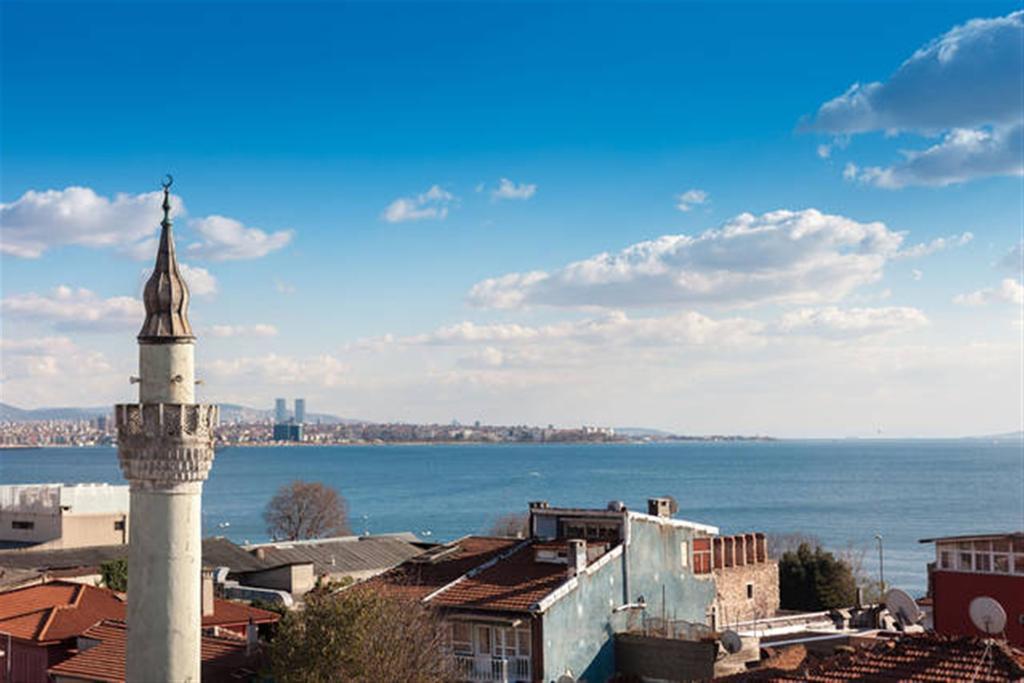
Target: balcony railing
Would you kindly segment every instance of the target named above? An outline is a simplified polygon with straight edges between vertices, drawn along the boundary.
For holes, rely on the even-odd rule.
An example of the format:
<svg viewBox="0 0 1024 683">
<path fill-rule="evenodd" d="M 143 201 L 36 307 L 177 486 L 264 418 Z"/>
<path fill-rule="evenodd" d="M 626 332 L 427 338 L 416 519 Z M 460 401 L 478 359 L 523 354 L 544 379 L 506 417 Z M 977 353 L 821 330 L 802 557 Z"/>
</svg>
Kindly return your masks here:
<svg viewBox="0 0 1024 683">
<path fill-rule="evenodd" d="M 455 655 L 455 659 L 459 680 L 473 682 L 518 683 L 527 683 L 532 680 L 531 675 L 531 662 L 529 657 L 511 657 L 507 658 L 484 656 Z"/>
</svg>

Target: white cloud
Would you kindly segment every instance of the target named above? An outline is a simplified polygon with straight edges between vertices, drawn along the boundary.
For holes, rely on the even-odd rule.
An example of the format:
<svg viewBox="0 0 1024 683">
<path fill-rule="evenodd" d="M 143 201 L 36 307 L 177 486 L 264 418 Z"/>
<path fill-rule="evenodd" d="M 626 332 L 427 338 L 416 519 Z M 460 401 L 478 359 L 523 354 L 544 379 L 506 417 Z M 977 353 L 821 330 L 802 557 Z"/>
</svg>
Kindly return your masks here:
<svg viewBox="0 0 1024 683">
<path fill-rule="evenodd" d="M 283 294 L 293 294 L 297 292 L 297 288 L 292 284 L 276 278 L 274 280 L 274 286 L 276 291 Z"/>
<path fill-rule="evenodd" d="M 518 184 L 506 178 L 501 178 L 498 186 L 491 193 L 492 199 L 497 200 L 507 199 L 524 200 L 531 198 L 536 192 L 537 188 L 537 184 L 521 183 Z"/>
<path fill-rule="evenodd" d="M 201 296 L 206 296 L 214 294 L 218 291 L 218 284 L 214 275 L 204 268 L 190 265 L 183 263 L 179 263 L 179 268 L 184 279 L 189 289 L 190 294 Z"/>
<path fill-rule="evenodd" d="M 953 301 L 958 304 L 969 306 L 985 306 L 997 303 L 1010 303 L 1018 306 L 1024 304 L 1024 286 L 1017 280 L 1010 278 L 1004 278 L 999 286 L 980 289 L 969 293 L 957 295 Z"/>
<path fill-rule="evenodd" d="M 783 333 L 812 334 L 824 337 L 848 338 L 896 332 L 904 332 L 914 330 L 928 325 L 928 320 L 924 313 L 918 309 L 909 307 L 855 308 L 843 309 L 833 306 L 819 308 L 807 308 L 787 313 L 780 319 L 779 328 Z"/>
<path fill-rule="evenodd" d="M 923 276 L 923 272 L 919 269 L 911 269 L 911 276 L 914 281 L 918 281 L 922 280 Z"/>
<path fill-rule="evenodd" d="M 1024 241 L 1017 244 L 1009 250 L 1005 256 L 999 262 L 1000 267 L 1014 274 L 1024 274 Z"/>
<path fill-rule="evenodd" d="M 84 331 L 111 331 L 127 329 L 142 324 L 145 314 L 142 301 L 131 297 L 115 297 L 102 299 L 93 292 L 83 288 L 74 289 L 63 285 L 56 288 L 48 295 L 30 293 L 11 296 L 0 301 L 0 310 L 6 315 L 23 319 L 36 320 L 51 324 L 57 329 Z"/>
<path fill-rule="evenodd" d="M 600 317 L 561 322 L 540 326 L 527 326 L 514 323 L 478 324 L 468 321 L 440 328 L 430 333 L 402 338 L 387 337 L 381 340 L 383 345 L 433 346 L 546 344 L 553 342 L 567 342 L 587 346 L 607 347 L 621 345 L 648 346 L 737 346 L 754 344 L 764 325 L 756 321 L 740 318 L 715 320 L 699 313 L 688 311 L 661 317 L 631 318 L 624 312 L 614 311 Z"/>
<path fill-rule="evenodd" d="M 895 256 L 898 258 L 918 258 L 951 248 L 961 247 L 970 243 L 974 237 L 973 233 L 966 231 L 958 235 L 951 235 L 947 237 L 942 237 L 936 238 L 927 243 L 922 243 L 900 250 Z"/>
<path fill-rule="evenodd" d="M 154 192 L 135 195 L 120 193 L 111 198 L 99 195 L 90 188 L 71 186 L 62 190 L 28 191 L 11 203 L 0 204 L 0 224 L 2 231 L 0 252 L 23 258 L 38 258 L 48 249 L 69 245 L 76 245 L 95 248 L 111 246 L 131 251 L 138 242 L 151 237 L 158 230 L 161 216 L 162 192 Z M 172 208 L 176 213 L 183 210 L 181 199 L 172 195 Z"/>
<path fill-rule="evenodd" d="M 904 162 L 888 167 L 872 166 L 855 171 L 849 179 L 887 189 L 896 189 L 913 185 L 940 187 L 963 182 L 976 178 L 999 175 L 1024 176 L 1024 125 L 991 129 L 955 129 L 946 135 L 941 142 L 923 151 L 904 151 Z"/>
<path fill-rule="evenodd" d="M 210 333 L 215 337 L 269 337 L 276 336 L 278 333 L 276 326 L 269 324 L 255 324 L 251 325 L 213 325 L 210 329 Z"/>
<path fill-rule="evenodd" d="M 412 197 L 398 198 L 386 207 L 382 215 L 383 220 L 393 223 L 430 219 L 440 220 L 446 218 L 450 207 L 456 204 L 458 198 L 438 185 L 433 185 L 425 192 Z"/>
<path fill-rule="evenodd" d="M 681 211 L 686 212 L 690 211 L 695 205 L 702 205 L 710 201 L 708 193 L 700 189 L 692 188 L 676 196 L 676 208 Z"/>
<path fill-rule="evenodd" d="M 1024 125 L 1024 88 L 1021 32 L 1024 28 L 1024 12 L 1018 11 L 1004 17 L 972 20 L 957 27 L 915 52 L 887 81 L 853 85 L 842 95 L 822 105 L 808 129 L 845 136 L 872 131 L 909 132 L 931 137 L 942 135 L 941 141 L 924 150 L 903 152 L 904 161 L 891 166 L 874 166 L 858 170 L 855 164 L 848 164 L 843 176 L 890 190 L 911 185 L 944 186 L 981 177 L 1024 174 Z"/>
<path fill-rule="evenodd" d="M 604 253 L 549 273 L 540 271 L 510 274 L 476 283 L 469 292 L 470 303 L 489 308 L 513 308 L 532 305 L 619 308 L 693 304 L 748 305 L 767 302 L 807 304 L 837 301 L 859 287 L 880 280 L 886 262 L 897 254 L 903 237 L 879 222 L 863 223 L 811 209 L 800 211 L 776 211 L 757 216 L 743 213 L 720 227 L 695 236 L 669 235 L 630 246 L 615 254 Z"/>
<path fill-rule="evenodd" d="M 819 144 L 816 148 L 816 152 L 819 158 L 824 159 L 830 158 L 832 151 L 832 146 L 828 144 Z"/>
<path fill-rule="evenodd" d="M 247 386 L 255 383 L 262 386 L 305 385 L 320 387 L 334 387 L 343 384 L 349 371 L 348 366 L 330 354 L 307 357 L 296 357 L 273 354 L 257 357 L 237 357 L 215 360 L 206 364 L 207 374 L 232 387 L 237 381 Z"/>
<path fill-rule="evenodd" d="M 236 260 L 244 260 L 260 258 L 287 245 L 293 239 L 294 231 L 285 230 L 269 233 L 254 227 L 247 227 L 239 221 L 219 215 L 213 215 L 189 221 L 189 226 L 201 236 L 201 241 L 189 245 L 189 253 L 200 257 L 217 261 Z"/>
<path fill-rule="evenodd" d="M 842 95 L 822 105 L 810 127 L 820 131 L 838 134 L 862 133 L 875 130 L 936 132 L 956 128 L 975 128 L 980 126 L 1017 123 L 1023 114 L 1021 72 L 1021 32 L 1024 28 L 1024 12 L 1018 11 L 1004 17 L 989 19 L 975 19 L 957 27 L 915 52 L 887 81 L 853 85 Z"/>
</svg>

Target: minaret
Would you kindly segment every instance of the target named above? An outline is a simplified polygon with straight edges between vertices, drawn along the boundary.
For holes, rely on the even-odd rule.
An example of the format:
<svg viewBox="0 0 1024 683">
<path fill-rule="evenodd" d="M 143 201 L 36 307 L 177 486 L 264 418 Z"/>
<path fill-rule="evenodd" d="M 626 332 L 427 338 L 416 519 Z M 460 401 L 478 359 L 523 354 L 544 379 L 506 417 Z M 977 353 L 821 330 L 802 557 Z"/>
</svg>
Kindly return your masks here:
<svg viewBox="0 0 1024 683">
<path fill-rule="evenodd" d="M 213 431 L 218 415 L 217 406 L 194 403 L 194 338 L 187 314 L 189 291 L 177 265 L 170 212 L 169 188 L 173 179 L 169 175 L 164 185 L 163 218 L 155 269 L 144 287 L 145 320 L 139 335 L 139 389 L 139 403 L 115 406 L 120 466 L 130 485 L 130 532 L 127 611 L 127 681 L 200 682 L 201 606 L 201 491 L 214 459 Z"/>
</svg>

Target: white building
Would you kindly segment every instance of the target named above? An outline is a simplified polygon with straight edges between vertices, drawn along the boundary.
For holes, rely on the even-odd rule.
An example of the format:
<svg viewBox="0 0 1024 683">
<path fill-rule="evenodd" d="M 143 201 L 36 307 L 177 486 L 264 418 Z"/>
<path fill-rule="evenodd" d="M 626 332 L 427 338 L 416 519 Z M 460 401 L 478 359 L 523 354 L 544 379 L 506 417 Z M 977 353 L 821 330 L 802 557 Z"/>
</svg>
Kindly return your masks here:
<svg viewBox="0 0 1024 683">
<path fill-rule="evenodd" d="M 128 542 L 129 519 L 129 486 L 102 484 L 28 484 L 0 486 L 0 546 L 31 546 L 35 549 L 65 549 L 91 546 L 124 544 Z"/>
</svg>

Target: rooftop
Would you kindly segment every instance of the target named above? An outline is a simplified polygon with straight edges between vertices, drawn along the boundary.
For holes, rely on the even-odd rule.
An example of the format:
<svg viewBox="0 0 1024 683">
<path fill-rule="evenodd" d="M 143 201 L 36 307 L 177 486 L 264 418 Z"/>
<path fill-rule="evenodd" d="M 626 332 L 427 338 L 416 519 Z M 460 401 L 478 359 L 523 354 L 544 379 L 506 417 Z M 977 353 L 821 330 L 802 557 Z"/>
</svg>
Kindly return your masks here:
<svg viewBox="0 0 1024 683">
<path fill-rule="evenodd" d="M 125 602 L 121 595 L 108 589 L 78 583 L 55 581 L 0 593 L 0 631 L 19 639 L 33 641 L 41 644 L 65 640 L 82 635 L 89 628 L 103 620 L 125 620 Z M 203 616 L 203 628 L 210 628 L 215 626 L 244 625 L 251 621 L 258 624 L 276 622 L 280 617 L 275 613 L 226 600 L 214 599 L 214 614 Z"/>
<path fill-rule="evenodd" d="M 974 638 L 955 638 L 932 635 L 910 635 L 888 640 L 882 640 L 871 646 L 856 649 L 852 652 L 817 660 L 809 659 L 803 647 L 787 648 L 766 662 L 767 667 L 731 676 L 720 680 L 760 682 L 810 681 L 815 682 L 870 681 L 942 681 L 971 680 L 977 683 L 994 683 L 1021 679 L 1024 675 L 1024 651 L 1002 643 Z"/>
<path fill-rule="evenodd" d="M 407 562 L 365 584 L 371 586 L 385 586 L 389 589 L 440 607 L 499 612 L 528 612 L 534 610 L 569 580 L 566 562 L 540 560 L 537 556 L 544 551 L 565 551 L 567 542 L 469 536 L 439 548 L 435 551 Z M 595 547 L 599 554 L 589 556 L 592 563 L 611 546 L 602 544 Z"/>
<path fill-rule="evenodd" d="M 122 683 L 125 679 L 126 639 L 127 627 L 122 621 L 102 621 L 84 632 L 81 637 L 98 642 L 91 647 L 81 650 L 49 669 L 51 675 L 93 682 L 97 681 Z M 201 643 L 202 681 L 235 681 L 245 679 L 253 674 L 258 667 L 255 656 L 247 654 L 245 641 L 203 635 Z"/>
<path fill-rule="evenodd" d="M 317 576 L 337 574 L 384 571 L 424 552 L 428 545 L 420 542 L 411 534 L 386 534 L 370 536 L 350 536 L 291 542 L 277 542 L 245 546 L 245 550 L 261 552 L 263 562 L 274 565 L 312 563 Z"/>
</svg>

